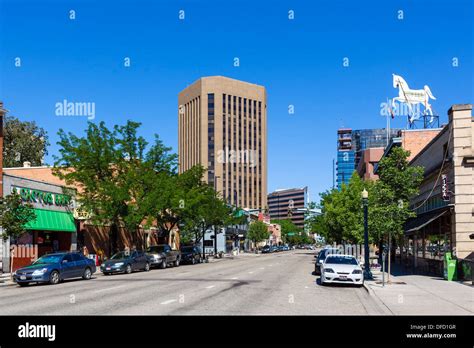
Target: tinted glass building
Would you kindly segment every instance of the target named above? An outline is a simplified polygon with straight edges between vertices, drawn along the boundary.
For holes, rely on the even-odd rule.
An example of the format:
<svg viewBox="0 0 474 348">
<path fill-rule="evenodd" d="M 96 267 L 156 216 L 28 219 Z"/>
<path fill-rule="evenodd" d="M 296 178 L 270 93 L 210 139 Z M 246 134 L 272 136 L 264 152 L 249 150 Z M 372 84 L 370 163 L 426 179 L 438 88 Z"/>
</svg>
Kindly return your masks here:
<svg viewBox="0 0 474 348">
<path fill-rule="evenodd" d="M 387 133 L 387 129 L 369 129 L 353 130 L 349 128 L 342 128 L 338 130 L 336 171 L 337 187 L 340 188 L 343 183 L 347 184 L 349 181 L 353 173 L 357 168 L 361 159 L 364 150 L 371 148 L 385 148 L 392 138 L 396 137 L 400 129 L 392 129 Z"/>
</svg>

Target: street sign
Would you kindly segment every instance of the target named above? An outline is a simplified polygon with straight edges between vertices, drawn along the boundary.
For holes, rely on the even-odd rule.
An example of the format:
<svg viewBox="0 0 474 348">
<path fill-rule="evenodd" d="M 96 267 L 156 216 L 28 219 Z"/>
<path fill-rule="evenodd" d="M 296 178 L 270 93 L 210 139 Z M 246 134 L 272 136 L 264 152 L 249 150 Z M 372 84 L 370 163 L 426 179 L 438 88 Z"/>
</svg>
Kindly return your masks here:
<svg viewBox="0 0 474 348">
<path fill-rule="evenodd" d="M 296 234 L 294 232 L 290 232 L 286 235 L 291 236 Z"/>
</svg>

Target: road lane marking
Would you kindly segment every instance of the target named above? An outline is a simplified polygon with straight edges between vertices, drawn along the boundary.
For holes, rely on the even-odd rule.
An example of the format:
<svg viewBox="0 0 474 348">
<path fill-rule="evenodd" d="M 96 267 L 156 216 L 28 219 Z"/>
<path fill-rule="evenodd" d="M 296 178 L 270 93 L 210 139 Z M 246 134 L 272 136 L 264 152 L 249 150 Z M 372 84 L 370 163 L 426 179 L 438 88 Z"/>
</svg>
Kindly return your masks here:
<svg viewBox="0 0 474 348">
<path fill-rule="evenodd" d="M 231 280 L 237 280 L 238 278 L 239 277 L 235 277 L 231 278 Z"/>
<path fill-rule="evenodd" d="M 215 285 L 209 285 L 211 286 L 207 286 L 206 289 L 210 289 L 215 287 Z"/>
<path fill-rule="evenodd" d="M 247 273 L 252 274 L 255 272 L 251 271 Z"/>
<path fill-rule="evenodd" d="M 263 270 L 266 268 L 262 267 L 258 269 Z"/>
<path fill-rule="evenodd" d="M 94 291 L 95 293 L 105 291 L 113 290 L 119 288 L 126 286 L 124 285 L 118 285 L 120 286 L 111 287 L 103 289 L 96 290 Z"/>
<path fill-rule="evenodd" d="M 168 300 L 160 303 L 161 305 L 165 305 L 178 301 L 175 299 L 170 299 L 172 300 Z"/>
</svg>

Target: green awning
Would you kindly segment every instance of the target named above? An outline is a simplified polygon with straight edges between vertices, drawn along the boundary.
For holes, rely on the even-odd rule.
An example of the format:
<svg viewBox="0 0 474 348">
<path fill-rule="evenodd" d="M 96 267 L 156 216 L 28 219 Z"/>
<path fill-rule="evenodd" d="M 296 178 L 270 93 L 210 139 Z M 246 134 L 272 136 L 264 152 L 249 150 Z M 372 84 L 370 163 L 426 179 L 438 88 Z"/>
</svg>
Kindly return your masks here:
<svg viewBox="0 0 474 348">
<path fill-rule="evenodd" d="M 55 211 L 39 209 L 33 209 L 36 215 L 36 219 L 26 224 L 25 228 L 28 230 L 44 230 L 51 231 L 72 232 L 76 232 L 76 227 L 74 219 L 72 213 L 67 212 Z"/>
</svg>

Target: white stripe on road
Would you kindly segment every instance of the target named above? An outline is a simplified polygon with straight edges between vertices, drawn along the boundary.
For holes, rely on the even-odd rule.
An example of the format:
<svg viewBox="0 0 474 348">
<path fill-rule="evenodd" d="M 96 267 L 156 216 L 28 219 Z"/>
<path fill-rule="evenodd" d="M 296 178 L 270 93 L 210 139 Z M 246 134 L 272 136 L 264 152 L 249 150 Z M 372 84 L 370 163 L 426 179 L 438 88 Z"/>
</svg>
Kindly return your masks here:
<svg viewBox="0 0 474 348">
<path fill-rule="evenodd" d="M 231 280 L 237 280 L 238 278 L 239 277 L 235 277 L 231 278 Z"/>
<path fill-rule="evenodd" d="M 165 305 L 178 301 L 175 299 L 170 299 L 172 300 L 168 300 L 160 303 L 161 305 Z"/>
<path fill-rule="evenodd" d="M 206 289 L 210 289 L 215 287 L 215 285 L 209 285 L 211 286 L 207 286 Z"/>
<path fill-rule="evenodd" d="M 255 272 L 251 271 L 247 273 L 252 274 Z"/>
<path fill-rule="evenodd" d="M 108 291 L 120 288 L 126 286 L 124 285 L 120 285 L 118 286 L 113 287 L 102 289 L 96 290 L 94 291 L 95 293 L 104 291 Z"/>
<path fill-rule="evenodd" d="M 263 270 L 266 268 L 262 267 L 258 269 Z"/>
</svg>

